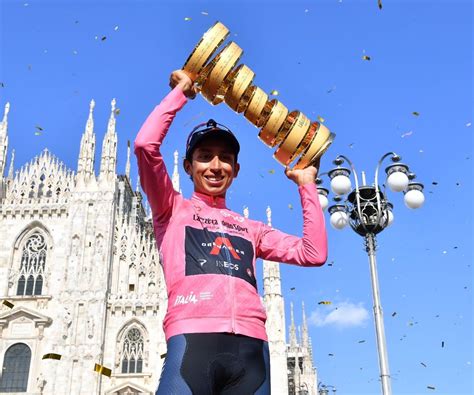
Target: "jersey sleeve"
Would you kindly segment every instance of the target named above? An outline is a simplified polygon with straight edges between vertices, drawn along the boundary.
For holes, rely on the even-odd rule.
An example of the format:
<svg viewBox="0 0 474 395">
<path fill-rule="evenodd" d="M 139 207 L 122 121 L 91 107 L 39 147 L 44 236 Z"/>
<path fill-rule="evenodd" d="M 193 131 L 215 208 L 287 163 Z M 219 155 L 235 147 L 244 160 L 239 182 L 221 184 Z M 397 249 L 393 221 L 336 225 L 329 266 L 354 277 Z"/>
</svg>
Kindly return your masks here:
<svg viewBox="0 0 474 395">
<path fill-rule="evenodd" d="M 179 193 L 175 191 L 165 165 L 160 149 L 164 139 L 178 111 L 186 104 L 187 100 L 183 92 L 179 87 L 175 87 L 150 114 L 142 126 L 134 142 L 134 151 L 137 158 L 140 181 L 143 189 L 148 198 L 152 211 L 154 220 L 158 223 L 164 223 L 172 216 L 173 206 L 176 197 Z"/>
<path fill-rule="evenodd" d="M 278 262 L 294 264 L 302 266 L 321 266 L 327 261 L 327 236 L 323 212 L 320 205 L 317 190 L 315 184 L 306 184 L 298 188 L 300 194 L 303 213 L 303 238 L 287 234 L 262 223 L 262 227 L 256 248 L 257 252 L 257 257 L 268 260 Z"/>
</svg>

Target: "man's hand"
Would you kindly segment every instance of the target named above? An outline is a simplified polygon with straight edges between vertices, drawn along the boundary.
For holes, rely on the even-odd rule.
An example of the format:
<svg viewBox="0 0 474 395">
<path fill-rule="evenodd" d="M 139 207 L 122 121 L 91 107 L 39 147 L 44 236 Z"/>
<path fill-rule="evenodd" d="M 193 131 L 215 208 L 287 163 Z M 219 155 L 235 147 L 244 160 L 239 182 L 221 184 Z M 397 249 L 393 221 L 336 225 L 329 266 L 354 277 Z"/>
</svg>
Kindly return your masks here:
<svg viewBox="0 0 474 395">
<path fill-rule="evenodd" d="M 312 165 L 304 169 L 297 169 L 291 170 L 287 167 L 285 170 L 285 174 L 289 179 L 293 181 L 299 186 L 311 183 L 315 183 L 317 175 L 320 162 L 319 157 Z"/>
<path fill-rule="evenodd" d="M 176 70 L 171 73 L 170 78 L 169 86 L 173 89 L 177 86 L 179 86 L 183 92 L 186 97 L 190 99 L 194 99 L 197 95 L 198 91 L 197 87 L 195 87 L 193 82 L 189 76 L 182 70 Z"/>
</svg>

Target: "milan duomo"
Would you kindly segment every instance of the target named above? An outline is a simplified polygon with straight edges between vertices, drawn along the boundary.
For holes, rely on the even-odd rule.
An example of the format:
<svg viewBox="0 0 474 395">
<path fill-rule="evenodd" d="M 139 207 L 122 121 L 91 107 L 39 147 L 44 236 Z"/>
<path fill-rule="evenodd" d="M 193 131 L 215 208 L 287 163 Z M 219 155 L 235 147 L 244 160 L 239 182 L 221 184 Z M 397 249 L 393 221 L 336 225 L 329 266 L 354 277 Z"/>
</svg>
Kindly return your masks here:
<svg viewBox="0 0 474 395">
<path fill-rule="evenodd" d="M 8 116 L 10 105 L 6 104 L 0 128 L 0 313 L 0 394 L 7 393 L 62 395 L 91 394 L 124 395 L 155 394 L 167 348 L 162 325 L 167 306 L 167 294 L 148 208 L 144 206 L 138 186 L 133 190 L 130 177 L 130 147 L 128 147 L 125 175 L 116 170 L 117 153 L 116 112 L 114 99 L 107 130 L 103 139 L 99 175 L 95 174 L 96 139 L 93 114 L 95 103 L 91 101 L 89 114 L 80 144 L 77 171 L 68 168 L 47 149 L 16 171 L 14 163 L 14 150 L 8 147 Z M 301 325 L 296 330 L 292 304 L 288 344 L 286 340 L 285 310 L 278 262 L 263 261 L 264 304 L 268 314 L 267 327 L 271 357 L 271 394 L 300 394 L 317 395 L 317 374 L 313 362 L 311 346 L 303 304 Z M 175 151 L 172 179 L 175 189 L 179 191 L 178 155 Z M 267 218 L 271 226 L 271 210 L 267 208 Z"/>
</svg>

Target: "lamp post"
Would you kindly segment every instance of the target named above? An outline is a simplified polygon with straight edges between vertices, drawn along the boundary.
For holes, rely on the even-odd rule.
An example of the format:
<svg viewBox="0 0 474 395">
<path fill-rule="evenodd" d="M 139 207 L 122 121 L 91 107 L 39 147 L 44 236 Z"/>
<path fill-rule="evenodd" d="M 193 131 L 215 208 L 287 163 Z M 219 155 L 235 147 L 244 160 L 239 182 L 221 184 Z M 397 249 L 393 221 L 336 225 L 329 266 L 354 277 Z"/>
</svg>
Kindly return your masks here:
<svg viewBox="0 0 474 395">
<path fill-rule="evenodd" d="M 393 204 L 388 202 L 384 191 L 380 190 L 378 182 L 379 169 L 383 161 L 390 156 L 393 163 L 386 168 L 387 179 L 386 183 L 392 191 L 399 192 L 404 191 L 404 200 L 406 206 L 413 209 L 421 207 L 424 203 L 423 184 L 413 181 L 416 177 L 414 173 L 410 172 L 408 166 L 400 162 L 401 157 L 392 151 L 382 156 L 376 167 L 374 184 L 367 186 L 364 172 L 362 172 L 362 185 L 359 185 L 359 180 L 353 163 L 345 156 L 339 155 L 333 162 L 337 167 L 326 173 L 322 173 L 316 180 L 321 205 L 324 210 L 328 205 L 328 189 L 321 187 L 322 181 L 321 176 L 328 175 L 331 180 L 331 189 L 337 196 L 333 199 L 336 203 L 328 208 L 330 215 L 330 224 L 337 229 L 343 229 L 348 223 L 355 232 L 364 237 L 365 247 L 369 260 L 374 307 L 373 305 L 381 383 L 383 395 L 391 395 L 390 376 L 380 295 L 376 263 L 376 235 L 392 224 L 394 218 L 393 213 Z M 351 192 L 352 186 L 350 178 L 351 170 L 355 180 L 355 187 Z M 348 163 L 351 169 L 342 166 L 344 162 Z"/>
</svg>

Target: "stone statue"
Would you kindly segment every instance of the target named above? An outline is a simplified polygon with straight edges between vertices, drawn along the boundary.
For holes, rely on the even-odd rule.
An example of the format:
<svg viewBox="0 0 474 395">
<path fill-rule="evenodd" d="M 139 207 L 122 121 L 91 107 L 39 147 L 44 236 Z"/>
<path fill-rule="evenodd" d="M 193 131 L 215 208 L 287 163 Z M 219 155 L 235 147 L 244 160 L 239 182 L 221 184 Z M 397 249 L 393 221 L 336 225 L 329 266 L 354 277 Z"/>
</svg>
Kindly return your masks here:
<svg viewBox="0 0 474 395">
<path fill-rule="evenodd" d="M 63 339 L 66 339 L 69 335 L 70 328 L 72 324 L 72 315 L 68 308 L 66 307 L 65 306 L 62 320 L 63 318 Z"/>
</svg>

